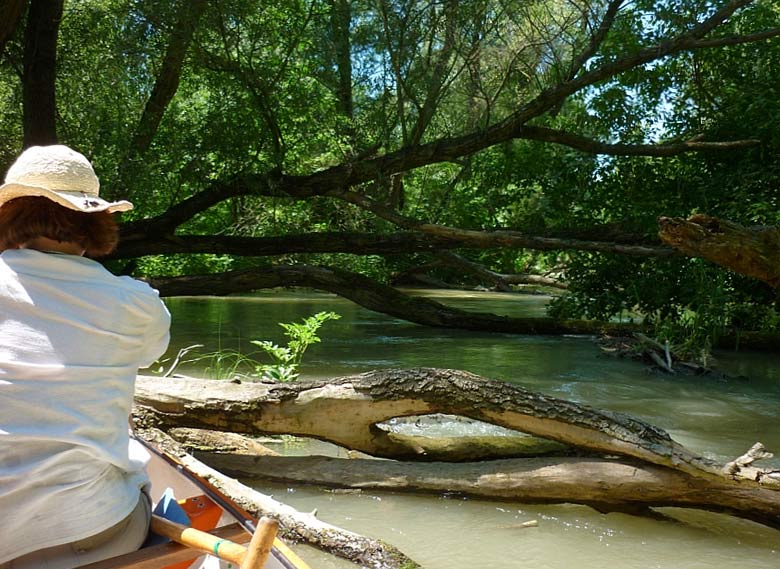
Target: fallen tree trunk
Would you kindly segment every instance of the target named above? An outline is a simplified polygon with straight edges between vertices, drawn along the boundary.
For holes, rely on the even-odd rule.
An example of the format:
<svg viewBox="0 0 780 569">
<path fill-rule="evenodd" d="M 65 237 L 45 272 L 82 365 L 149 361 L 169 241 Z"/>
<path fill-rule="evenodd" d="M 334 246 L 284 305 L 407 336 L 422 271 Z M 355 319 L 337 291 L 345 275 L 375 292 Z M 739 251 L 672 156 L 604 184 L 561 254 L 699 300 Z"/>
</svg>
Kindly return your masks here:
<svg viewBox="0 0 780 569">
<path fill-rule="evenodd" d="M 382 569 L 413 569 L 421 567 L 395 547 L 380 540 L 373 539 L 357 534 L 318 520 L 313 513 L 303 513 L 245 485 L 231 478 L 203 463 L 185 451 L 179 443 L 158 429 L 147 426 L 143 420 L 136 422 L 136 434 L 159 447 L 175 457 L 192 472 L 204 479 L 221 492 L 230 497 L 241 507 L 254 517 L 258 518 L 264 515 L 277 519 L 280 523 L 280 534 L 289 541 L 302 541 L 336 555 L 347 559 L 363 567 Z"/>
<path fill-rule="evenodd" d="M 402 370 L 380 370 L 345 377 L 293 383 L 252 383 L 139 376 L 136 389 L 138 413 L 152 416 L 162 429 L 183 426 L 251 434 L 290 434 L 316 438 L 375 456 L 396 459 L 432 460 L 426 451 L 424 438 L 399 437 L 380 425 L 391 418 L 442 413 L 466 417 L 552 440 L 592 453 L 629 457 L 703 478 L 755 488 L 762 486 L 780 489 L 780 473 L 744 467 L 724 475 L 722 465 L 701 457 L 675 442 L 665 431 L 626 415 L 592 408 L 530 391 L 499 381 L 492 381 L 464 371 L 424 368 Z M 440 454 L 436 460 L 448 459 Z"/>
<path fill-rule="evenodd" d="M 764 488 L 748 493 L 742 488 L 731 484 L 706 481 L 671 469 L 634 461 L 570 457 L 512 459 L 458 464 L 426 463 L 349 459 L 318 456 L 298 457 L 280 457 L 196 452 L 195 456 L 227 475 L 280 482 L 366 490 L 378 490 L 437 493 L 448 492 L 481 499 L 515 500 L 525 503 L 567 502 L 592 506 L 600 511 L 641 511 L 651 507 L 687 507 L 728 513 L 780 529 L 780 492 Z"/>
<path fill-rule="evenodd" d="M 135 415 L 140 422 L 162 428 L 189 427 L 249 434 L 289 434 L 316 438 L 388 460 L 209 455 L 209 461 L 219 469 L 237 475 L 348 488 L 379 488 L 423 492 L 457 492 L 483 498 L 553 503 L 570 502 L 589 505 L 599 510 L 646 513 L 663 506 L 690 507 L 728 513 L 780 529 L 780 471 L 755 468 L 754 462 L 772 456 L 759 444 L 726 465 L 703 458 L 675 442 L 665 431 L 623 414 L 591 408 L 457 370 L 419 368 L 404 370 L 380 370 L 346 377 L 281 384 L 148 377 L 138 376 Z M 550 456 L 501 461 L 503 450 L 490 444 L 465 457 L 458 445 L 451 447 L 436 439 L 393 432 L 386 422 L 390 419 L 436 414 L 457 415 L 561 443 L 566 447 L 549 448 Z M 476 456 L 491 462 L 465 462 Z M 571 456 L 572 449 L 588 456 Z"/>
</svg>

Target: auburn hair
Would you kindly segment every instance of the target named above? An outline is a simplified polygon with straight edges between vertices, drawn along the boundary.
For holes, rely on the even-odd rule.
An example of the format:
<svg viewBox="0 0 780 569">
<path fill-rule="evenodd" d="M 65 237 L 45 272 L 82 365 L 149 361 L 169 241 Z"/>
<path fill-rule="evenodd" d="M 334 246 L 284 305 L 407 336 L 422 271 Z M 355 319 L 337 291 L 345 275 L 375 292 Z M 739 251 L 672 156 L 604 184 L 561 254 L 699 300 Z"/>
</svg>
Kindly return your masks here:
<svg viewBox="0 0 780 569">
<path fill-rule="evenodd" d="M 111 213 L 105 211 L 89 213 L 73 210 L 60 205 L 44 197 L 28 196 L 13 199 L 0 206 L 0 251 L 16 248 L 38 237 L 46 237 L 57 241 L 79 243 L 85 250 L 85 255 L 89 257 L 105 256 L 114 250 L 118 242 L 118 226 Z"/>
</svg>

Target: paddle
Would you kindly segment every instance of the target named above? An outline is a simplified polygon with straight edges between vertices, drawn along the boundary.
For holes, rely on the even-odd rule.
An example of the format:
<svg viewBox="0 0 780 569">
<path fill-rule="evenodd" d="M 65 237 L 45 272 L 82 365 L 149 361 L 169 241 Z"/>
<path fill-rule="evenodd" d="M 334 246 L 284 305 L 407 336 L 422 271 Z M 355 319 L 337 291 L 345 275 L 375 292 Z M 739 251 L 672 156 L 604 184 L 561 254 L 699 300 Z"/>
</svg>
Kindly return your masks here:
<svg viewBox="0 0 780 569">
<path fill-rule="evenodd" d="M 278 528 L 278 521 L 274 519 L 265 517 L 261 518 L 247 548 L 232 541 L 218 538 L 206 532 L 176 523 L 153 514 L 150 528 L 156 533 L 192 549 L 207 553 L 239 565 L 240 569 L 262 569 L 270 553 Z"/>
</svg>

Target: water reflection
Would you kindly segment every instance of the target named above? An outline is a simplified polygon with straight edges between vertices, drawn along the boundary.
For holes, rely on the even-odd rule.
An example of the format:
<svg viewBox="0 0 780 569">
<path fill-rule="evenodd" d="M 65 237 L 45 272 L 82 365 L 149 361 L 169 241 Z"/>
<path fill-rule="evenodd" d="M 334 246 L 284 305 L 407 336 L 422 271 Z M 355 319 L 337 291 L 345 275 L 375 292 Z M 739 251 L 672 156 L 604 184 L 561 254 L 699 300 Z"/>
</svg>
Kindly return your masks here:
<svg viewBox="0 0 780 569">
<path fill-rule="evenodd" d="M 332 377 L 378 368 L 423 366 L 459 368 L 579 402 L 636 415 L 669 431 L 675 439 L 695 450 L 722 461 L 738 456 L 758 440 L 780 454 L 780 355 L 719 353 L 719 361 L 729 373 L 750 378 L 738 381 L 666 376 L 648 373 L 635 363 L 601 355 L 591 339 L 488 334 L 430 329 L 374 313 L 329 294 L 263 293 L 249 297 L 168 299 L 173 316 L 172 356 L 180 347 L 201 343 L 206 351 L 227 348 L 251 351 L 251 339 L 267 339 L 284 344 L 283 330 L 276 323 L 295 321 L 327 309 L 342 314 L 342 320 L 327 322 L 319 333 L 324 341 L 309 348 L 302 370 L 303 377 Z M 606 565 L 624 569 L 653 567 L 690 569 L 703 567 L 780 568 L 779 532 L 720 515 L 682 510 L 669 512 L 684 523 L 662 522 L 615 514 L 602 515 L 587 507 L 566 505 L 542 506 L 372 492 L 356 495 L 338 495 L 314 488 L 267 487 L 262 488 L 305 512 L 317 508 L 322 519 L 358 532 L 388 540 L 428 568 L 513 567 L 600 569 Z M 429 291 L 423 294 L 465 309 L 490 311 L 515 316 L 543 316 L 545 297 Z M 318 567 L 347 567 L 352 565 L 307 551 L 305 557 Z M 539 528 L 516 529 L 517 522 L 538 518 Z M 316 452 L 336 452 L 324 444 Z M 182 371 L 198 374 L 197 366 Z M 311 452 L 301 448 L 289 452 Z"/>
</svg>

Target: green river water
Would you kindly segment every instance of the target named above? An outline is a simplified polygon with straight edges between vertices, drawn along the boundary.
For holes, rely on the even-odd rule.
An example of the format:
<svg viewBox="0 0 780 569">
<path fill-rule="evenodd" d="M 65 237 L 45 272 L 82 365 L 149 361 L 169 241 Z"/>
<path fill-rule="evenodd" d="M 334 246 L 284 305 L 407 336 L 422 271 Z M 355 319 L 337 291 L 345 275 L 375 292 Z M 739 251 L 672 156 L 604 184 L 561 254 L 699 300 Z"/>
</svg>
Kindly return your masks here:
<svg viewBox="0 0 780 569">
<path fill-rule="evenodd" d="M 722 369 L 738 380 L 665 376 L 647 372 L 640 364 L 602 356 L 591 337 L 541 337 L 434 330 L 370 312 L 335 296 L 314 293 L 268 292 L 252 296 L 220 298 L 173 298 L 166 301 L 173 315 L 171 356 L 184 346 L 204 344 L 203 352 L 230 347 L 252 352 L 251 339 L 266 339 L 285 343 L 279 322 L 296 321 L 325 309 L 340 313 L 343 319 L 327 322 L 319 333 L 323 340 L 309 349 L 301 370 L 303 377 L 332 377 L 381 368 L 426 366 L 461 369 L 578 402 L 635 415 L 668 431 L 678 441 L 692 449 L 719 460 L 733 459 L 758 441 L 780 455 L 780 353 L 717 354 Z M 258 483 L 258 489 L 305 512 L 316 509 L 321 520 L 391 542 L 428 569 L 496 568 L 571 569 L 619 569 L 780 568 L 780 532 L 723 515 L 679 509 L 663 510 L 678 521 L 659 521 L 619 514 L 600 514 L 587 507 L 572 505 L 540 505 L 379 492 L 338 495 L 321 488 L 272 486 Z M 546 297 L 484 293 L 422 291 L 418 293 L 461 308 L 518 316 L 544 316 Z M 355 567 L 350 564 L 301 546 L 298 553 L 315 568 Z M 280 450 L 292 454 L 342 452 L 328 445 L 291 443 Z M 179 368 L 184 374 L 201 375 L 198 364 Z M 518 529 L 519 522 L 538 519 L 539 527 Z M 780 467 L 780 459 L 762 463 Z"/>
</svg>

